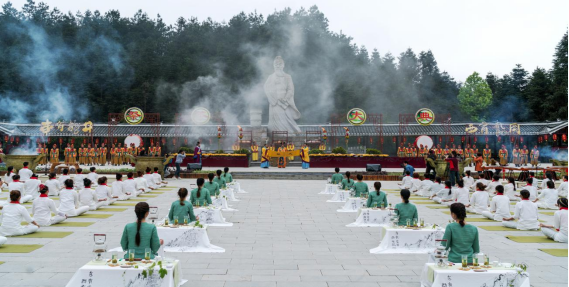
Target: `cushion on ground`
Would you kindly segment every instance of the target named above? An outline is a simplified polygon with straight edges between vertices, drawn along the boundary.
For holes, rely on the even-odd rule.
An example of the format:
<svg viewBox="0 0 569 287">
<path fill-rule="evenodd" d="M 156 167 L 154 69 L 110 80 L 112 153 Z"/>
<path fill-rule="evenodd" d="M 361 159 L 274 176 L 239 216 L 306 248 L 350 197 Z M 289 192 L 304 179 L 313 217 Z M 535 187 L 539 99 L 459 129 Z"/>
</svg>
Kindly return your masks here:
<svg viewBox="0 0 569 287">
<path fill-rule="evenodd" d="M 509 228 L 502 226 L 476 226 L 479 228 L 489 231 L 533 231 L 531 230 L 521 230 L 517 229 Z M 537 230 L 532 230 L 535 231 L 539 231 Z"/>
<path fill-rule="evenodd" d="M 545 236 L 506 236 L 506 238 L 518 243 L 556 243 L 555 241 Z"/>
<path fill-rule="evenodd" d="M 54 225 L 48 226 L 51 227 L 87 227 L 92 225 L 96 222 L 78 222 L 64 221 L 62 222 Z"/>
<path fill-rule="evenodd" d="M 142 194 L 137 197 L 146 198 L 154 198 L 158 196 L 159 195 L 144 194 Z"/>
<path fill-rule="evenodd" d="M 76 218 L 90 218 L 105 219 L 110 217 L 114 214 L 99 214 L 87 213 L 89 214 L 84 213 Z"/>
<path fill-rule="evenodd" d="M 436 205 L 432 206 L 427 206 L 427 208 L 434 209 L 450 209 L 450 207 L 449 206 L 441 205 Z"/>
<path fill-rule="evenodd" d="M 136 204 L 136 203 L 120 202 L 116 202 L 110 205 L 113 206 L 135 206 Z"/>
<path fill-rule="evenodd" d="M 14 237 L 21 238 L 63 238 L 68 236 L 72 234 L 74 232 L 63 232 L 45 231 L 37 231 L 37 232 L 29 234 Z"/>
<path fill-rule="evenodd" d="M 111 208 L 103 207 L 98 209 L 95 211 L 108 212 L 120 212 L 125 211 L 129 208 Z"/>
<path fill-rule="evenodd" d="M 7 244 L 0 246 L 0 253 L 29 253 L 42 247 L 44 246 L 42 245 L 36 244 L 30 245 L 10 244 Z"/>
<path fill-rule="evenodd" d="M 568 249 L 538 249 L 553 256 L 560 257 L 568 257 Z"/>
</svg>

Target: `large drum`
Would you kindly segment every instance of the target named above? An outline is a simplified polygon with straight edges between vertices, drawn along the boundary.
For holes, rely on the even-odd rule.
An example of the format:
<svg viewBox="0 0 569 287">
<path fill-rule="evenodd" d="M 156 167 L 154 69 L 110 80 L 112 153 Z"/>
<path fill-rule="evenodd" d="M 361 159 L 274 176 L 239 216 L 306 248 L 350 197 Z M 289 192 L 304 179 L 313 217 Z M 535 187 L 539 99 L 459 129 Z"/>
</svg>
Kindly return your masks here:
<svg viewBox="0 0 569 287">
<path fill-rule="evenodd" d="M 424 135 L 421 136 L 417 137 L 414 144 L 415 144 L 416 147 L 420 147 L 422 145 L 423 147 L 427 147 L 429 149 L 433 148 L 434 142 L 431 137 Z"/>
<path fill-rule="evenodd" d="M 132 134 L 128 136 L 125 139 L 124 143 L 125 147 L 128 147 L 132 144 L 130 143 L 134 143 L 135 147 L 139 147 L 140 146 L 142 142 L 142 138 L 138 135 L 134 135 Z"/>
</svg>

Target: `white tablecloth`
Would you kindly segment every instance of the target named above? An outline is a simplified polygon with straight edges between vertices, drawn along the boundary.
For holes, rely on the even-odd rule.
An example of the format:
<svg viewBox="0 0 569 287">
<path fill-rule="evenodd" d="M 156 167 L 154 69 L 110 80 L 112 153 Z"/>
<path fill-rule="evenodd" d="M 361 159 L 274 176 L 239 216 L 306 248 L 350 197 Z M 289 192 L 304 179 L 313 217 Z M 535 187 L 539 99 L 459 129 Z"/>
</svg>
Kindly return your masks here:
<svg viewBox="0 0 569 287">
<path fill-rule="evenodd" d="M 326 184 L 325 189 L 318 194 L 335 194 L 338 188 L 338 185 L 336 184 Z"/>
<path fill-rule="evenodd" d="M 209 226 L 222 226 L 224 227 L 233 226 L 233 223 L 227 222 L 223 216 L 220 208 L 214 207 L 203 207 L 199 208 L 194 208 L 193 211 L 196 218 L 199 218 L 200 223 L 205 224 Z"/>
<path fill-rule="evenodd" d="M 163 260 L 163 267 L 168 273 L 162 278 L 160 278 L 158 265 L 155 267 L 152 275 L 145 278 L 142 275 L 142 271 L 147 269 L 153 263 L 147 264 L 137 262 L 139 267 L 137 270 L 133 267 L 129 268 L 113 267 L 108 266 L 106 260 L 99 262 L 91 261 L 76 271 L 71 280 L 67 283 L 66 287 L 120 287 L 129 286 L 136 287 L 140 286 L 165 287 L 177 287 L 188 281 L 182 278 L 182 269 L 178 260 L 174 261 L 173 267 L 168 268 Z M 119 262 L 125 262 L 124 260 Z"/>
<path fill-rule="evenodd" d="M 227 186 L 233 189 L 235 193 L 247 193 L 246 191 L 240 188 L 240 183 L 235 181 L 231 182 L 232 183 L 227 184 Z"/>
<path fill-rule="evenodd" d="M 213 197 L 211 197 L 213 207 L 214 206 L 222 209 L 222 211 L 239 211 L 228 206 L 227 200 L 225 197 L 221 196 L 217 198 Z"/>
<path fill-rule="evenodd" d="M 382 209 L 362 208 L 358 213 L 356 221 L 345 226 L 350 227 L 378 227 L 382 225 L 386 225 L 390 224 L 390 220 L 392 215 L 392 211 L 388 209 Z"/>
<path fill-rule="evenodd" d="M 359 209 L 366 206 L 367 200 L 368 199 L 360 198 L 356 198 L 350 197 L 345 203 L 343 207 L 342 208 L 337 210 L 337 212 L 358 212 Z"/>
<path fill-rule="evenodd" d="M 370 253 L 375 254 L 401 254 L 414 253 L 427 254 L 435 249 L 437 245 L 435 239 L 441 239 L 444 234 L 444 230 L 439 230 L 428 227 L 424 229 L 417 230 L 391 227 L 392 226 L 382 225 L 382 240 L 378 247 L 370 250 Z"/>
<path fill-rule="evenodd" d="M 426 263 L 421 276 L 421 287 L 435 287 L 452 286 L 469 287 L 492 286 L 500 286 L 530 287 L 529 273 L 525 272 L 518 273 L 516 269 L 508 268 L 489 268 L 487 272 L 462 271 L 458 269 L 460 264 L 450 267 L 441 268 L 432 263 Z"/>
<path fill-rule="evenodd" d="M 161 227 L 157 227 L 159 238 L 164 240 L 164 244 L 163 247 L 165 252 L 192 252 L 215 253 L 221 253 L 225 252 L 225 249 L 211 244 L 207 232 L 207 226 L 204 224 L 204 228 L 186 227 L 173 228 Z"/>
<path fill-rule="evenodd" d="M 220 196 L 221 196 L 225 195 L 229 201 L 239 201 L 235 196 L 233 189 L 229 188 L 225 188 L 227 189 L 220 189 Z"/>
<path fill-rule="evenodd" d="M 341 190 L 337 190 L 332 199 L 326 201 L 329 202 L 346 202 L 350 195 L 350 191 Z"/>
</svg>

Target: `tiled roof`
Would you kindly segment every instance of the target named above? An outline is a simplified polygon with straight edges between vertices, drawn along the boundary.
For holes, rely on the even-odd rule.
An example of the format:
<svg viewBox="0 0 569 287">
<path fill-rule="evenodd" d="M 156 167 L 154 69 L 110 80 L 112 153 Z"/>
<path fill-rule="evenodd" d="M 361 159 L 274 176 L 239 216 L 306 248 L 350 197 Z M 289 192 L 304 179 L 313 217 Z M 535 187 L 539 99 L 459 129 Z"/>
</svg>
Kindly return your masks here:
<svg viewBox="0 0 569 287">
<path fill-rule="evenodd" d="M 345 132 L 343 127 L 348 127 L 351 136 L 379 136 L 380 125 L 366 124 L 358 126 L 322 124 L 324 125 L 299 125 L 302 131 L 301 136 L 305 136 L 305 131 L 320 131 L 322 126 L 326 129 L 329 136 L 344 136 Z M 217 125 L 185 125 L 161 124 L 159 127 L 160 137 L 181 137 L 188 136 L 213 137 L 217 135 Z M 557 122 L 523 123 L 519 123 L 521 135 L 537 135 L 554 133 L 568 126 L 568 122 L 557 121 Z M 158 126 L 147 124 L 132 125 L 120 124 L 111 128 L 115 137 L 122 137 L 135 134 L 145 137 L 155 137 Z M 0 132 L 12 136 L 43 136 L 39 129 L 41 124 L 22 124 L 0 123 Z M 448 125 L 434 124 L 427 126 L 423 126 L 416 124 L 410 124 L 405 127 L 405 136 L 430 135 L 446 135 Z M 67 126 L 61 131 L 57 129 L 51 130 L 48 136 L 60 137 L 58 136 L 70 137 L 75 136 L 79 137 L 89 135 L 82 132 L 80 127 L 78 132 L 68 131 Z M 109 137 L 109 126 L 105 124 L 94 124 L 93 131 L 93 137 Z M 397 123 L 383 124 L 383 136 L 398 136 L 400 127 Z M 465 129 L 471 124 L 467 123 L 454 123 L 450 125 L 451 134 L 457 136 L 466 135 Z M 238 136 L 238 125 L 223 126 L 222 136 Z M 489 123 L 489 135 L 495 135 L 495 123 Z M 245 132 L 251 130 L 251 125 L 241 125 Z M 509 131 L 509 123 L 502 123 L 504 129 Z M 479 123 L 475 123 L 474 127 L 479 127 Z"/>
</svg>

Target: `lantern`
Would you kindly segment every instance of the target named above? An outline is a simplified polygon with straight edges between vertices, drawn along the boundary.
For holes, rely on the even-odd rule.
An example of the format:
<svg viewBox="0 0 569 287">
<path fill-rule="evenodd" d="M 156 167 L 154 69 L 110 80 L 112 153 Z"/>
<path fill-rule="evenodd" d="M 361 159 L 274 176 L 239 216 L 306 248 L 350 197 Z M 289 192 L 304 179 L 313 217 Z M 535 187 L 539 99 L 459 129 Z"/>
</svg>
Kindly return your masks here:
<svg viewBox="0 0 569 287">
<path fill-rule="evenodd" d="M 520 137 L 520 143 L 523 143 L 524 142 L 523 137 Z"/>
<path fill-rule="evenodd" d="M 153 145 L 154 143 L 154 139 L 152 138 L 150 138 L 150 144 Z"/>
<path fill-rule="evenodd" d="M 242 131 L 243 131 L 241 127 L 239 126 L 238 127 L 239 134 L 238 135 L 239 140 L 242 140 L 243 136 Z"/>
<path fill-rule="evenodd" d="M 392 137 L 392 140 L 395 145 L 396 142 L 396 137 Z"/>
<path fill-rule="evenodd" d="M 173 138 L 172 140 L 173 146 L 176 146 L 176 138 Z"/>
<path fill-rule="evenodd" d="M 162 145 L 166 145 L 166 138 L 163 138 L 161 139 Z"/>
<path fill-rule="evenodd" d="M 567 142 L 567 134 L 562 134 L 562 137 L 561 135 L 563 142 Z"/>
<path fill-rule="evenodd" d="M 544 135 L 544 141 L 548 141 L 548 135 L 546 135 L 548 134 Z"/>
<path fill-rule="evenodd" d="M 369 137 L 370 144 L 373 144 L 373 137 Z"/>
<path fill-rule="evenodd" d="M 451 137 L 450 140 L 451 143 L 454 143 L 454 137 Z"/>
<path fill-rule="evenodd" d="M 344 126 L 345 132 L 345 138 L 348 139 L 349 139 L 349 128 L 345 127 Z"/>
<path fill-rule="evenodd" d="M 18 137 L 16 137 L 16 143 L 19 144 L 20 138 Z"/>
<path fill-rule="evenodd" d="M 485 136 L 485 141 L 487 144 L 489 139 L 488 136 Z"/>
<path fill-rule="evenodd" d="M 115 145 L 117 143 L 118 139 L 116 137 L 114 140 Z"/>
<path fill-rule="evenodd" d="M 47 138 L 47 143 L 50 143 L 51 139 L 50 141 L 50 137 Z"/>
<path fill-rule="evenodd" d="M 28 144 L 32 141 L 31 140 L 29 137 L 26 141 L 27 145 Z"/>
<path fill-rule="evenodd" d="M 87 143 L 87 139 L 85 137 L 83 140 L 83 144 L 86 144 Z"/>
<path fill-rule="evenodd" d="M 477 137 L 475 136 L 473 140 L 475 144 L 476 142 L 477 144 Z"/>
<path fill-rule="evenodd" d="M 7 135 L 4 136 L 4 141 L 7 142 L 9 140 L 9 136 Z"/>
<path fill-rule="evenodd" d="M 501 142 L 501 136 L 498 136 L 497 138 L 497 142 Z"/>
<path fill-rule="evenodd" d="M 322 127 L 321 126 L 323 139 L 325 142 L 327 139 L 327 133 L 326 129 L 325 129 Z"/>
<path fill-rule="evenodd" d="M 361 143 L 361 137 L 360 138 L 359 136 L 357 141 L 359 146 Z"/>
<path fill-rule="evenodd" d="M 554 134 L 552 135 L 553 141 L 557 141 L 557 134 Z"/>
<path fill-rule="evenodd" d="M 217 131 L 218 131 L 217 138 L 220 139 L 221 137 L 221 128 L 222 127 L 218 126 Z"/>
<path fill-rule="evenodd" d="M 72 145 L 74 145 L 74 138 L 72 138 L 71 141 Z"/>
<path fill-rule="evenodd" d="M 96 138 L 95 141 L 95 142 L 98 146 L 99 142 L 99 138 Z"/>
<path fill-rule="evenodd" d="M 461 142 L 464 143 L 465 139 L 465 136 L 462 136 L 461 138 Z"/>
<path fill-rule="evenodd" d="M 105 145 L 106 144 L 108 143 L 108 139 L 106 137 L 104 140 Z"/>
<path fill-rule="evenodd" d="M 184 144 L 187 145 L 188 144 L 188 140 L 186 137 L 184 140 Z M 210 141 L 211 143 L 211 138 Z"/>
<path fill-rule="evenodd" d="M 59 139 L 59 143 L 61 146 L 63 142 L 63 138 L 61 136 Z"/>
<path fill-rule="evenodd" d="M 541 143 L 542 141 L 542 137 L 540 136 L 538 136 L 538 143 Z"/>
<path fill-rule="evenodd" d="M 511 143 L 514 143 L 515 139 L 515 137 L 513 136 L 510 137 Z"/>
<path fill-rule="evenodd" d="M 339 141 L 337 137 L 336 136 L 336 144 L 337 146 Z"/>
<path fill-rule="evenodd" d="M 382 146 L 384 142 L 384 138 L 382 137 L 380 137 L 380 142 Z"/>
</svg>

